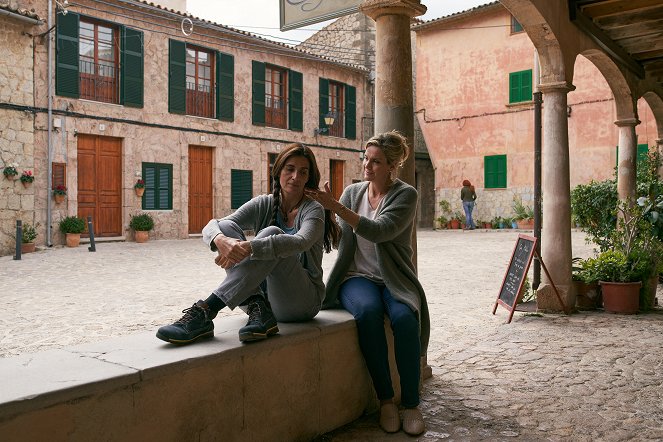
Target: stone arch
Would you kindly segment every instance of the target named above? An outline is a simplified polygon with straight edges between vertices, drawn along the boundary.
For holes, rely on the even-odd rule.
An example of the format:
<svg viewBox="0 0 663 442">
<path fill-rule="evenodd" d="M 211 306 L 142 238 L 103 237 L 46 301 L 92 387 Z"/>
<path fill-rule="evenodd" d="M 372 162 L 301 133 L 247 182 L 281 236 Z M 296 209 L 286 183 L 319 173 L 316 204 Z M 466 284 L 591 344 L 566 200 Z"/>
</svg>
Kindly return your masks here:
<svg viewBox="0 0 663 442">
<path fill-rule="evenodd" d="M 656 125 L 658 139 L 663 139 L 663 98 L 659 94 L 652 91 L 646 91 L 642 96 L 649 106 L 653 113 Z"/>
</svg>

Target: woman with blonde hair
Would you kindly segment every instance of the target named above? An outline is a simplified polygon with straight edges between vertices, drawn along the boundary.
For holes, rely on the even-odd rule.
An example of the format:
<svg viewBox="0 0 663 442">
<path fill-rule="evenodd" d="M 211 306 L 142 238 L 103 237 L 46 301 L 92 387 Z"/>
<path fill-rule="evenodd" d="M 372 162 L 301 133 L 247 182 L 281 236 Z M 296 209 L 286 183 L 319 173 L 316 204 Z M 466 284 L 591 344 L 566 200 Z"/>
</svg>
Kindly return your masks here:
<svg viewBox="0 0 663 442">
<path fill-rule="evenodd" d="M 396 178 L 397 172 L 407 157 L 409 149 L 405 138 L 396 131 L 376 135 L 366 142 L 363 164 L 364 181 L 346 187 L 339 201 L 334 199 L 326 182 L 324 191 L 306 191 L 310 196 L 338 215 L 342 233 L 337 259 L 328 279 L 324 308 L 341 306 L 353 314 L 357 324 L 359 343 L 380 403 L 380 426 L 388 433 L 397 432 L 401 427 L 401 418 L 395 402 L 388 360 L 384 320 L 385 314 L 389 319 L 393 330 L 395 356 L 400 380 L 403 430 L 412 436 L 425 432 L 425 424 L 419 408 L 420 357 L 426 353 L 430 331 L 429 313 L 424 291 L 416 275 L 411 241 L 416 213 L 418 195 L 415 188 Z"/>
</svg>

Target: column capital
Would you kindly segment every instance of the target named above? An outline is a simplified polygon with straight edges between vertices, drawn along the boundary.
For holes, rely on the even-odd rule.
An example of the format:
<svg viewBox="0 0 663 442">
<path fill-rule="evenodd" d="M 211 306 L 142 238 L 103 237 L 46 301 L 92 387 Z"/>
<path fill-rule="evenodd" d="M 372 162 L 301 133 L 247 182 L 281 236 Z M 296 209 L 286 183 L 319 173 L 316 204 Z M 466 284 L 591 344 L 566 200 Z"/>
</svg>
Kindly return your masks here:
<svg viewBox="0 0 663 442">
<path fill-rule="evenodd" d="M 547 93 L 555 91 L 561 91 L 568 92 L 573 91 L 577 88 L 574 85 L 570 84 L 565 81 L 558 82 L 544 83 L 538 85 L 538 90 L 544 93 Z"/>
<path fill-rule="evenodd" d="M 360 11 L 374 20 L 383 15 L 404 15 L 411 18 L 425 14 L 427 7 L 421 4 L 419 0 L 364 0 L 360 5 Z"/>
<path fill-rule="evenodd" d="M 625 118 L 627 119 L 622 119 L 614 121 L 614 124 L 619 127 L 631 126 L 635 127 L 637 125 L 641 123 L 641 121 L 636 118 Z"/>
<path fill-rule="evenodd" d="M 657 138 L 659 139 L 655 139 L 656 144 L 659 146 L 663 146 L 663 138 Z"/>
</svg>

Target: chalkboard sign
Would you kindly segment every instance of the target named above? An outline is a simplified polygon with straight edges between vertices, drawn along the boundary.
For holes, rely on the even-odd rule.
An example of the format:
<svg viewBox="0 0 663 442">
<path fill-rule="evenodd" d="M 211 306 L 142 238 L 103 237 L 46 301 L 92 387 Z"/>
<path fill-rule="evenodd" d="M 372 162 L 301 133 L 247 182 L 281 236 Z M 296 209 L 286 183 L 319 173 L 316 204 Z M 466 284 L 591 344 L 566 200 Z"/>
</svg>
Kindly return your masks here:
<svg viewBox="0 0 663 442">
<path fill-rule="evenodd" d="M 517 302 L 518 295 L 524 283 L 535 249 L 537 238 L 526 235 L 520 234 L 515 245 L 502 285 L 493 309 L 494 315 L 499 304 L 505 307 L 510 313 L 508 322 L 511 321 Z"/>
</svg>

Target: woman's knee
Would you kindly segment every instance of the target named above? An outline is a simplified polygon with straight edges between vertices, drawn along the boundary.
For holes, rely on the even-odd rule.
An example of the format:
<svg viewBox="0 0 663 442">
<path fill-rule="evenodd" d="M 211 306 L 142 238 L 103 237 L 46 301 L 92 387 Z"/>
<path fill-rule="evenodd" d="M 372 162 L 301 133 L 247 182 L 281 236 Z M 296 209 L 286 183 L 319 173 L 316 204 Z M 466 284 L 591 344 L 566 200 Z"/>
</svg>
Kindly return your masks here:
<svg viewBox="0 0 663 442">
<path fill-rule="evenodd" d="M 390 316 L 390 320 L 394 333 L 413 335 L 418 336 L 419 330 L 419 325 L 415 314 L 410 309 L 403 309 L 397 312 L 393 312 Z"/>
<path fill-rule="evenodd" d="M 223 235 L 228 237 L 240 239 L 245 239 L 244 233 L 240 226 L 236 222 L 229 220 L 222 219 L 218 221 L 218 226 Z"/>
<path fill-rule="evenodd" d="M 284 233 L 283 230 L 276 226 L 268 226 L 266 227 L 256 234 L 256 238 L 263 238 Z"/>
</svg>

